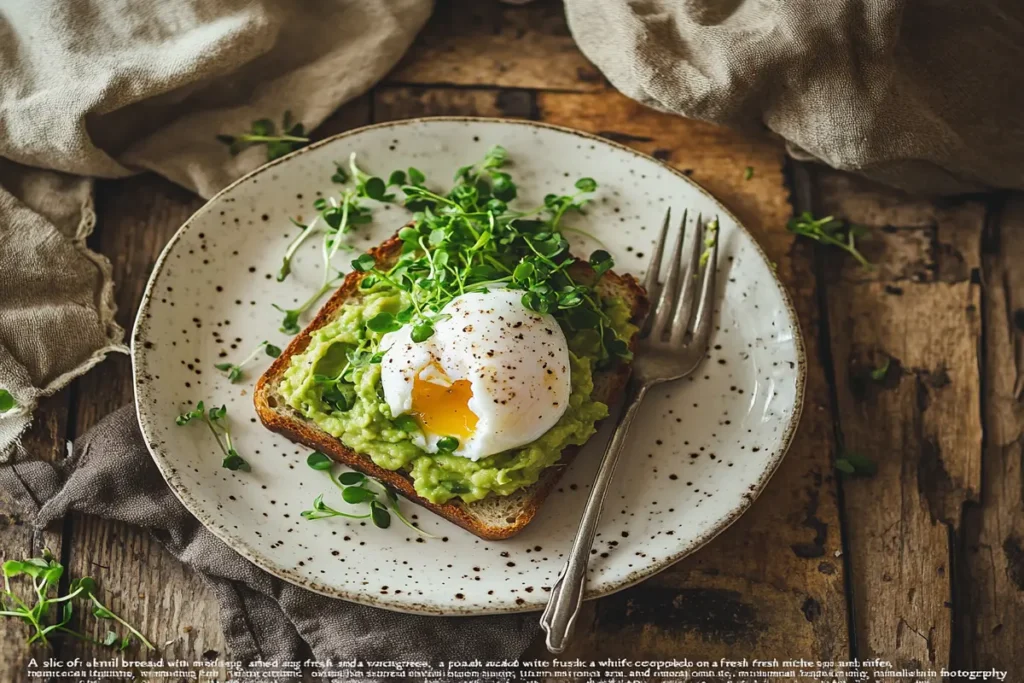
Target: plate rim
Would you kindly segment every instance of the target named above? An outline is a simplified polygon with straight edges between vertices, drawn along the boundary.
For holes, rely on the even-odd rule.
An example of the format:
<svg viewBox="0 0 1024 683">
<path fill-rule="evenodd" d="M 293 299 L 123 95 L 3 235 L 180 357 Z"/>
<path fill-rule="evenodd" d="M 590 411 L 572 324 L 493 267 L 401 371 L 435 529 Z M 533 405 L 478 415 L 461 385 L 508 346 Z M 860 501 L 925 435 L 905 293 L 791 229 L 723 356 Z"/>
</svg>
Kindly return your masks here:
<svg viewBox="0 0 1024 683">
<path fill-rule="evenodd" d="M 401 613 L 435 616 L 469 616 L 521 613 L 541 610 L 546 602 L 543 598 L 535 603 L 457 609 L 457 605 L 395 603 L 380 600 L 378 596 L 345 591 L 296 574 L 279 566 L 206 516 L 185 487 L 176 484 L 171 460 L 155 446 L 139 401 L 141 350 L 137 340 L 144 325 L 156 282 L 171 251 L 192 223 L 224 195 L 243 183 L 299 156 L 335 142 L 371 130 L 434 122 L 457 122 L 482 123 L 540 128 L 572 135 L 622 151 L 659 165 L 689 185 L 719 207 L 750 240 L 777 285 L 794 334 L 797 377 L 793 412 L 783 432 L 781 446 L 758 478 L 754 490 L 744 494 L 728 514 L 682 549 L 645 568 L 632 571 L 620 580 L 596 590 L 586 590 L 583 599 L 590 600 L 606 596 L 628 588 L 665 570 L 706 545 L 738 520 L 760 496 L 790 450 L 801 421 L 805 402 L 807 362 L 803 333 L 798 315 L 789 293 L 757 239 L 722 202 L 701 185 L 680 171 L 647 154 L 595 134 L 560 125 L 526 119 L 453 115 L 418 117 L 368 124 L 327 137 L 260 166 L 240 177 L 216 193 L 186 219 L 163 248 L 154 264 L 141 299 L 132 328 L 130 343 L 135 412 L 147 450 L 168 487 L 185 509 L 213 534 L 245 559 L 270 575 L 302 588 L 330 597 Z"/>
</svg>

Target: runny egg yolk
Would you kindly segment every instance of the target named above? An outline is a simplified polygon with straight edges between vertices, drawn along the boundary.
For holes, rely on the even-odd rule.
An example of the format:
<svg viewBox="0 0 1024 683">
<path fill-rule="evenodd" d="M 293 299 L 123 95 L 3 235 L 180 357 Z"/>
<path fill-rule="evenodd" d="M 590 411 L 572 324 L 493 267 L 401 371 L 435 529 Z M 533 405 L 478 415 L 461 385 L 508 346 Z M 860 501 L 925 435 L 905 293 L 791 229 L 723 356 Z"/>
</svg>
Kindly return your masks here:
<svg viewBox="0 0 1024 683">
<path fill-rule="evenodd" d="M 469 409 L 468 404 L 473 395 L 471 383 L 465 379 L 456 380 L 446 387 L 415 376 L 411 396 L 411 414 L 417 419 L 424 431 L 440 436 L 454 436 L 464 443 L 474 432 L 479 418 Z"/>
</svg>

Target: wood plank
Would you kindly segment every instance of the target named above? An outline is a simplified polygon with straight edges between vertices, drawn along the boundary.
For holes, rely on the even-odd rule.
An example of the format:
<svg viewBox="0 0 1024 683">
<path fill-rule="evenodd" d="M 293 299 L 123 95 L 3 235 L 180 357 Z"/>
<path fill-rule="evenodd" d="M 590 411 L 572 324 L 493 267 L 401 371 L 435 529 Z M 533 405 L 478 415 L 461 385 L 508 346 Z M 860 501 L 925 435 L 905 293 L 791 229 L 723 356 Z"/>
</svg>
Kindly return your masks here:
<svg viewBox="0 0 1024 683">
<path fill-rule="evenodd" d="M 71 545 L 71 569 L 74 575 L 88 574 L 99 578 L 107 605 L 161 646 L 162 654 L 166 658 L 200 659 L 227 655 L 220 624 L 217 602 L 200 577 L 172 556 L 144 530 L 90 516 L 76 515 L 73 519 L 74 536 Z M 204 203 L 200 198 L 155 176 L 147 175 L 120 181 L 106 181 L 99 184 L 97 202 L 100 229 L 94 247 L 112 259 L 119 322 L 130 331 L 153 265 L 168 240 L 186 219 Z M 75 430 L 80 434 L 111 412 L 133 399 L 130 359 L 120 356 L 107 360 L 101 371 L 93 372 L 79 380 L 79 405 Z M 367 95 L 342 108 L 317 131 L 316 138 L 368 123 L 370 99 Z M 87 644 L 77 644 L 69 656 L 98 657 L 104 651 Z M 94 621 L 88 623 L 94 637 L 102 638 L 106 627 Z"/>
<path fill-rule="evenodd" d="M 402 62 L 386 79 L 386 83 L 394 85 L 418 84 L 590 91 L 602 90 L 606 85 L 602 75 L 578 50 L 568 30 L 562 4 L 556 0 L 542 0 L 523 6 L 473 0 L 439 0 L 432 17 Z"/>
<path fill-rule="evenodd" d="M 5 497 L 0 497 L 0 561 L 38 557 L 47 549 L 58 559 L 62 554 L 62 529 L 58 524 L 40 533 L 34 530 L 30 520 L 24 518 Z M 27 458 L 55 462 L 64 458 L 66 454 L 69 390 L 65 390 L 53 396 L 42 399 L 36 412 L 34 422 L 21 441 Z M 0 681 L 28 681 L 28 662 L 34 657 L 41 660 L 50 653 L 41 645 L 26 646 L 25 642 L 30 632 L 26 624 L 4 617 L 0 622 Z M 27 582 L 16 579 L 11 586 L 18 596 L 32 604 L 32 590 Z"/>
<path fill-rule="evenodd" d="M 939 669 L 950 665 L 953 613 L 951 546 L 965 502 L 976 499 L 980 489 L 982 432 L 978 351 L 981 337 L 980 288 L 971 278 L 980 264 L 980 240 L 985 214 L 984 204 L 974 201 L 941 203 L 912 199 L 845 174 L 816 168 L 818 213 L 832 214 L 873 229 L 864 249 L 880 267 L 867 271 L 836 249 L 826 254 L 828 316 L 840 425 L 847 450 L 869 456 L 879 467 L 875 477 L 844 480 L 843 490 L 858 656 L 890 660 L 896 667 Z M 881 380 L 872 379 L 872 370 L 890 363 Z"/>
<path fill-rule="evenodd" d="M 753 508 L 706 548 L 637 586 L 588 606 L 589 633 L 582 627 L 573 655 L 672 657 L 683 653 L 692 658 L 712 659 L 731 655 L 770 658 L 840 659 L 848 655 L 847 618 L 837 498 L 828 455 L 833 451 L 832 422 L 825 376 L 817 347 L 819 325 L 814 272 L 808 252 L 792 249 L 793 238 L 783 228 L 792 211 L 783 178 L 784 154 L 779 142 L 649 110 L 617 93 L 594 94 L 538 94 L 538 109 L 542 120 L 595 132 L 650 154 L 687 173 L 725 203 L 749 229 L 774 262 L 793 299 L 803 330 L 809 364 L 804 416 L 788 456 Z M 748 166 L 755 170 L 751 180 L 743 179 Z"/>
<path fill-rule="evenodd" d="M 450 115 L 520 118 L 535 118 L 536 99 L 533 92 L 526 90 L 468 89 L 436 88 L 409 86 L 396 87 L 383 86 L 374 90 L 373 113 L 374 123 L 409 118 Z"/>
<path fill-rule="evenodd" d="M 985 287 L 983 298 L 985 341 L 983 414 L 986 433 L 980 505 L 968 507 L 965 517 L 963 551 L 960 556 L 962 575 L 959 585 L 963 588 L 966 634 L 958 654 L 964 667 L 977 670 L 993 668 L 1010 672 L 1010 678 L 1024 674 L 1024 402 L 1024 270 L 1024 197 L 1016 194 L 1003 209 L 985 244 L 983 267 Z"/>
</svg>

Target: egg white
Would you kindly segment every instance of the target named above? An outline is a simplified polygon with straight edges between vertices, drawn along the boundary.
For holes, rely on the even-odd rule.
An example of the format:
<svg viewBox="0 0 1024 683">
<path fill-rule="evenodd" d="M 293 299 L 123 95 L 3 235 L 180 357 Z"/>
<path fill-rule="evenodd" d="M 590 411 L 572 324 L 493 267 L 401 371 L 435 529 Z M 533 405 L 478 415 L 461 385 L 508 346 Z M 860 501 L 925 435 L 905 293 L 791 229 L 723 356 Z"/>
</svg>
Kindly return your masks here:
<svg viewBox="0 0 1024 683">
<path fill-rule="evenodd" d="M 525 445 L 539 438 L 558 422 L 568 406 L 571 389 L 568 345 L 563 332 L 553 317 L 528 310 L 521 302 L 522 292 L 508 289 L 495 289 L 461 295 L 450 302 L 441 312 L 447 316 L 435 324 L 435 333 L 424 342 L 412 342 L 410 325 L 383 336 L 380 347 L 384 353 L 381 364 L 381 380 L 385 400 L 393 416 L 411 412 L 413 405 L 413 384 L 416 377 L 445 387 L 460 379 L 469 380 L 473 395 L 467 406 L 479 418 L 472 436 L 460 443 L 454 454 L 474 460 Z M 429 453 L 438 452 L 437 443 L 445 434 L 422 433 L 414 436 L 414 443 Z"/>
</svg>

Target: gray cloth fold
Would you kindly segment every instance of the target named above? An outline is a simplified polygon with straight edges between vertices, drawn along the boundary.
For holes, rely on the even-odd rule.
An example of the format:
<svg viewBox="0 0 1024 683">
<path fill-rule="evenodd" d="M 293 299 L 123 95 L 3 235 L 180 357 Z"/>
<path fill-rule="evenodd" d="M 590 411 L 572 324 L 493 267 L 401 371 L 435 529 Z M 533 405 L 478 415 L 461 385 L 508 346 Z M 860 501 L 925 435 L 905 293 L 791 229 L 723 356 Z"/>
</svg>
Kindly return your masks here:
<svg viewBox="0 0 1024 683">
<path fill-rule="evenodd" d="M 1024 3 L 1007 0 L 789 0 L 565 0 L 570 29 L 579 47 L 619 90 L 645 104 L 689 117 L 743 127 L 764 125 L 784 138 L 797 156 L 814 159 L 914 192 L 946 194 L 997 188 L 1024 188 Z"/>
<path fill-rule="evenodd" d="M 304 646 L 308 646 L 316 659 L 445 660 L 501 660 L 518 658 L 538 632 L 536 614 L 446 618 L 401 614 L 321 596 L 278 579 L 249 563 L 200 524 L 181 504 L 166 485 L 144 445 L 133 407 L 129 405 L 113 413 L 77 441 L 69 458 L 56 465 L 38 461 L 11 462 L 0 466 L 0 488 L 42 528 L 71 512 L 86 513 L 146 528 L 174 555 L 200 573 L 219 600 L 222 626 L 233 657 L 242 661 L 305 660 Z"/>
</svg>

